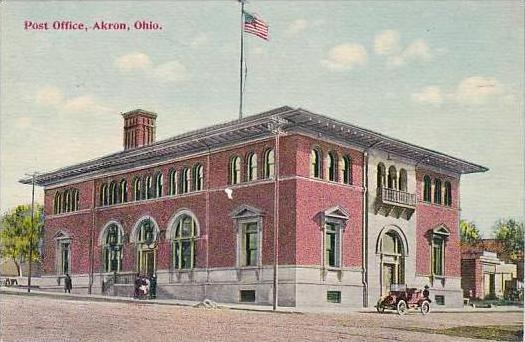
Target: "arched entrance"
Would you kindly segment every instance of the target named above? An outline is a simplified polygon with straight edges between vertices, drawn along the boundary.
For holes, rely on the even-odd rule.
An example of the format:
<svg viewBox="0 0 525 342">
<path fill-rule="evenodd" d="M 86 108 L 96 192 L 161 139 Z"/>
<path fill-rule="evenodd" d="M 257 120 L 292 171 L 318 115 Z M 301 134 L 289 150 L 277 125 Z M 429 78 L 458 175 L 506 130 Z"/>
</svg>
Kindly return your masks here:
<svg viewBox="0 0 525 342">
<path fill-rule="evenodd" d="M 407 254 L 407 248 L 405 236 L 398 227 L 385 227 L 379 235 L 377 246 L 377 251 L 380 256 L 380 273 L 381 295 L 387 294 L 390 290 L 392 284 L 405 284 L 405 258 Z"/>
<path fill-rule="evenodd" d="M 135 243 L 137 256 L 136 261 L 137 272 L 144 275 L 150 276 L 156 273 L 156 260 L 157 242 L 159 233 L 159 229 L 157 224 L 151 217 L 148 216 L 141 218 L 135 226 L 132 233 L 133 242 Z"/>
</svg>

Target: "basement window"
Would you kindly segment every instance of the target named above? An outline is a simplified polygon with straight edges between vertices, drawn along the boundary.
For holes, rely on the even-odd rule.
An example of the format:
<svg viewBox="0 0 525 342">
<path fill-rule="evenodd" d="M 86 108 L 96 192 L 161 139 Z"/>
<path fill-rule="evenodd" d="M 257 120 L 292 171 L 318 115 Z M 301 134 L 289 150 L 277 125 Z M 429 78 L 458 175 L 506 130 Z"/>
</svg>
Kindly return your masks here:
<svg viewBox="0 0 525 342">
<path fill-rule="evenodd" d="M 437 305 L 445 305 L 445 296 L 443 295 L 435 295 L 435 301 Z"/>
<path fill-rule="evenodd" d="M 339 291 L 327 291 L 327 302 L 332 303 L 341 303 L 341 292 Z"/>
<path fill-rule="evenodd" d="M 255 290 L 240 290 L 240 300 L 241 302 L 245 302 L 254 303 L 255 301 L 256 295 Z"/>
</svg>

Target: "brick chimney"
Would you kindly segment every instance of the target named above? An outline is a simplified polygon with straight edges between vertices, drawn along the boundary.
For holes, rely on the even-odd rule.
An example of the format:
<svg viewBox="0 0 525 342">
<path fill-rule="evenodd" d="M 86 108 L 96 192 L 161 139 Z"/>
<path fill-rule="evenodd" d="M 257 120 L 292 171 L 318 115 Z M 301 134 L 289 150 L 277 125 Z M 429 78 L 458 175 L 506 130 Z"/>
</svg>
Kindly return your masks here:
<svg viewBox="0 0 525 342">
<path fill-rule="evenodd" d="M 123 142 L 125 150 L 148 145 L 155 142 L 156 120 L 157 114 L 155 113 L 140 109 L 136 109 L 122 114 L 124 121 L 124 135 Z"/>
</svg>

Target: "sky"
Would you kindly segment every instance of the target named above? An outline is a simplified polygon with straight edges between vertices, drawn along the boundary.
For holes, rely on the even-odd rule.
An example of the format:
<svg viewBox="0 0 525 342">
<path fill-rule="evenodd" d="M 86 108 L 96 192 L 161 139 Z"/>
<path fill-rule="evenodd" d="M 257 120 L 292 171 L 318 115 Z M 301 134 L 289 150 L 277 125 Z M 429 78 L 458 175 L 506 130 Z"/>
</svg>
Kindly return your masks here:
<svg viewBox="0 0 525 342">
<path fill-rule="evenodd" d="M 485 236 L 489 238 L 494 222 L 500 218 L 523 218 L 524 168 L 523 76 L 524 26 L 523 6 L 517 1 L 252 1 L 245 6 L 247 11 L 256 14 L 270 25 L 270 41 L 265 41 L 252 35 L 245 35 L 245 54 L 248 73 L 244 101 L 245 116 L 285 105 L 303 108 L 486 166 L 491 170 L 486 173 L 463 176 L 461 182 L 461 217 L 475 222 Z M 48 171 L 122 150 L 122 112 L 138 108 L 157 112 L 157 140 L 238 117 L 239 93 L 240 7 L 237 1 L 151 1 L 43 2 L 6 0 L 1 3 L 0 124 L 0 212 L 31 200 L 31 187 L 17 182 L 25 173 Z M 56 20 L 84 23 L 89 30 L 56 30 L 51 27 Z M 126 23 L 131 30 L 93 30 L 93 25 L 102 23 Z M 134 29 L 135 21 L 158 24 L 161 30 Z M 49 30 L 31 29 L 47 23 Z M 37 188 L 37 200 L 42 202 L 43 192 Z"/>
</svg>

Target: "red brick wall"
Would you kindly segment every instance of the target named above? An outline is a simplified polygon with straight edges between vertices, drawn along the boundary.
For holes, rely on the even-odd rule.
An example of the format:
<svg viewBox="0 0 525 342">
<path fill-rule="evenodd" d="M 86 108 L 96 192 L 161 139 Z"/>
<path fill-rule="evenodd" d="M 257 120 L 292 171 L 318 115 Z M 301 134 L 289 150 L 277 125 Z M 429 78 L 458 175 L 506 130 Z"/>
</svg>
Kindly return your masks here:
<svg viewBox="0 0 525 342">
<path fill-rule="evenodd" d="M 459 179 L 454 178 L 424 170 L 416 170 L 417 192 L 417 197 L 418 201 L 416 210 L 417 238 L 417 254 L 416 271 L 418 275 L 428 276 L 431 272 L 431 247 L 428 232 L 443 223 L 450 231 L 450 235 L 446 244 L 445 255 L 445 276 L 460 276 L 461 252 L 459 242 Z M 437 177 L 441 179 L 443 183 L 450 180 L 452 188 L 452 207 L 423 202 L 423 176 L 428 175 L 433 179 Z"/>
</svg>

